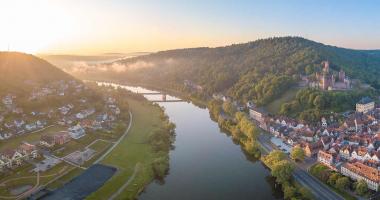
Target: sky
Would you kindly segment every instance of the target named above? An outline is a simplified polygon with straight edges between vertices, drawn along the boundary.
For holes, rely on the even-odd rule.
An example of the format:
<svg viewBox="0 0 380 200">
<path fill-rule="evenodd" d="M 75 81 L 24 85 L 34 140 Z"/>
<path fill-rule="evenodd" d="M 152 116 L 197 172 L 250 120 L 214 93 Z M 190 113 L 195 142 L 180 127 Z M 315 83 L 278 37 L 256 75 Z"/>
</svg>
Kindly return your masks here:
<svg viewBox="0 0 380 200">
<path fill-rule="evenodd" d="M 228 0 L 80 0 L 0 0 L 0 51 L 8 50 L 32 53 L 67 54 L 86 54 L 148 52 L 179 48 L 224 46 L 236 43 L 242 43 L 259 39 L 277 36 L 299 36 L 327 44 L 354 49 L 380 49 L 380 2 L 368 0 L 255 0 L 248 1 Z"/>
</svg>

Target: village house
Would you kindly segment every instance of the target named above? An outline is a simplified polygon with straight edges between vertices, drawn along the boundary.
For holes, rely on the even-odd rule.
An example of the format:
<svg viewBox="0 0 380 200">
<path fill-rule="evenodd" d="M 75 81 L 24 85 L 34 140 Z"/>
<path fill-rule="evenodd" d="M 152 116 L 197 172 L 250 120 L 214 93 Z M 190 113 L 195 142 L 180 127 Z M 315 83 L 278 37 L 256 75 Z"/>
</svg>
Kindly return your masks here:
<svg viewBox="0 0 380 200">
<path fill-rule="evenodd" d="M 65 131 L 62 131 L 54 135 L 54 144 L 61 145 L 62 145 L 70 141 L 71 139 L 71 137 L 69 133 Z"/>
<path fill-rule="evenodd" d="M 305 129 L 298 130 L 297 133 L 301 139 L 307 141 L 307 142 L 311 142 L 314 141 L 314 137 L 315 133 L 309 129 L 303 128 Z"/>
<path fill-rule="evenodd" d="M 71 104 L 67 104 L 69 105 L 63 106 L 59 108 L 58 109 L 62 115 L 65 115 L 69 113 L 72 108 L 73 110 L 74 106 Z"/>
<path fill-rule="evenodd" d="M 76 114 L 76 118 L 78 119 L 82 119 L 86 118 L 94 113 L 95 113 L 95 109 L 93 108 L 88 109 L 84 110 L 79 113 Z"/>
<path fill-rule="evenodd" d="M 12 95 L 8 95 L 4 97 L 3 97 L 2 101 L 5 106 L 7 107 L 11 107 L 13 104 L 13 96 Z"/>
<path fill-rule="evenodd" d="M 350 160 L 351 156 L 352 149 L 351 145 L 345 145 L 344 147 L 340 148 L 339 153 L 340 157 L 341 157 L 348 160 L 349 158 Z"/>
<path fill-rule="evenodd" d="M 10 168 L 14 167 L 19 166 L 22 164 L 23 155 L 19 152 L 15 150 L 9 149 L 7 149 L 0 153 L 0 159 L 6 162 L 7 163 L 7 167 Z"/>
<path fill-rule="evenodd" d="M 12 138 L 12 134 L 10 133 L 0 133 L 0 140 L 5 140 L 10 138 L 11 136 Z"/>
<path fill-rule="evenodd" d="M 0 157 L 0 172 L 4 170 L 4 169 L 7 165 L 6 161 L 3 161 Z"/>
<path fill-rule="evenodd" d="M 23 143 L 19 146 L 18 151 L 23 154 L 25 159 L 34 159 L 38 157 L 38 152 L 36 146 L 28 143 L 26 142 Z"/>
<path fill-rule="evenodd" d="M 68 127 L 68 131 L 70 135 L 73 139 L 78 139 L 84 136 L 85 136 L 85 131 L 83 127 L 78 124 L 78 125 L 73 126 L 69 128 Z"/>
<path fill-rule="evenodd" d="M 107 120 L 108 116 L 108 114 L 104 113 L 102 114 L 100 114 L 96 116 L 96 121 L 100 122 L 101 123 L 105 122 Z"/>
<path fill-rule="evenodd" d="M 50 135 L 42 135 L 40 141 L 40 145 L 45 147 L 50 148 L 54 146 L 55 144 L 54 136 Z"/>
<path fill-rule="evenodd" d="M 323 164 L 328 167 L 333 169 L 334 167 L 333 168 L 334 160 L 334 155 L 331 154 L 331 153 L 320 150 L 318 152 L 318 158 L 317 156 L 318 162 L 319 162 Z"/>
<path fill-rule="evenodd" d="M 21 119 L 16 119 L 15 121 L 14 119 L 14 124 L 17 128 L 21 128 L 25 123 L 25 121 Z"/>
<path fill-rule="evenodd" d="M 94 120 L 91 127 L 92 127 L 93 130 L 98 130 L 102 129 L 102 122 L 100 121 Z"/>
<path fill-rule="evenodd" d="M 306 156 L 309 157 L 311 157 L 316 156 L 320 149 L 324 148 L 323 147 L 322 143 L 319 141 L 317 142 L 313 142 L 315 143 L 310 142 L 306 142 L 302 144 L 302 146 Z"/>
<path fill-rule="evenodd" d="M 40 141 L 40 145 L 45 147 L 50 148 L 56 145 L 62 145 L 70 141 L 71 140 L 71 136 L 68 132 L 64 131 L 62 131 L 52 135 L 42 135 Z"/>
<path fill-rule="evenodd" d="M 364 180 L 367 184 L 369 189 L 376 191 L 378 191 L 380 179 L 380 174 L 378 169 L 367 165 L 361 162 L 357 161 L 356 161 L 352 163 L 349 162 L 345 163 L 341 166 L 341 172 L 342 174 L 351 178 L 355 180 Z"/>
<path fill-rule="evenodd" d="M 80 126 L 82 126 L 84 128 L 92 128 L 93 122 L 95 120 L 85 119 L 81 121 L 80 122 Z"/>
</svg>

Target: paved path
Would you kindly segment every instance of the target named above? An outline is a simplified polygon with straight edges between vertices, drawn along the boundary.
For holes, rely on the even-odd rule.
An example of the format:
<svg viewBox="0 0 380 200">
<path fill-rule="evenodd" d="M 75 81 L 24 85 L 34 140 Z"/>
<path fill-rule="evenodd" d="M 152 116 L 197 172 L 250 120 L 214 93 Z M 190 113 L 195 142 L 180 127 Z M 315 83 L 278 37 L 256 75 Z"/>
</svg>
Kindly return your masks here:
<svg viewBox="0 0 380 200">
<path fill-rule="evenodd" d="M 131 182 L 132 182 L 140 168 L 140 164 L 138 163 L 137 163 L 134 168 L 134 171 L 132 175 L 125 184 L 120 187 L 117 192 L 112 195 L 108 200 L 112 200 L 116 198 L 116 197 L 121 194 L 120 193 L 124 191 Z"/>
<path fill-rule="evenodd" d="M 117 142 L 114 143 L 112 147 L 107 150 L 107 152 L 106 152 L 99 158 L 93 163 L 96 164 L 102 161 L 116 146 L 125 138 L 129 131 L 131 127 L 133 121 L 133 117 L 131 112 L 129 110 L 129 114 L 130 118 L 128 127 L 124 133 L 117 141 Z"/>
</svg>

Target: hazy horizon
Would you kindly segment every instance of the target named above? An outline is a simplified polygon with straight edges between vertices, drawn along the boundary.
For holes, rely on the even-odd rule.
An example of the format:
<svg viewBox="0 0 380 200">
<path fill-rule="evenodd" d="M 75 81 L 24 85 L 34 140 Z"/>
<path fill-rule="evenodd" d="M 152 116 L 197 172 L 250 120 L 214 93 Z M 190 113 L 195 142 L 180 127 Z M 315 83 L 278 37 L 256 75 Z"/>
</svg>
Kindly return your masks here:
<svg viewBox="0 0 380 200">
<path fill-rule="evenodd" d="M 39 0 L 33 1 L 16 0 L 1 2 L 0 13 L 0 21 L 2 25 L 2 31 L 0 35 L 0 51 L 10 50 L 38 54 L 49 54 L 90 55 L 103 54 L 109 52 L 125 53 L 140 52 L 153 52 L 181 48 L 206 47 L 215 47 L 247 42 L 270 37 L 293 36 L 298 36 L 326 44 L 341 47 L 355 49 L 380 49 L 380 29 L 379 25 L 380 15 L 371 1 L 308 1 L 299 1 L 295 0 L 285 1 L 227 1 L 193 1 L 189 2 L 168 0 L 160 1 L 147 0 L 143 1 L 122 1 L 118 0 L 106 1 L 97 0 L 93 1 L 55 1 Z"/>
</svg>

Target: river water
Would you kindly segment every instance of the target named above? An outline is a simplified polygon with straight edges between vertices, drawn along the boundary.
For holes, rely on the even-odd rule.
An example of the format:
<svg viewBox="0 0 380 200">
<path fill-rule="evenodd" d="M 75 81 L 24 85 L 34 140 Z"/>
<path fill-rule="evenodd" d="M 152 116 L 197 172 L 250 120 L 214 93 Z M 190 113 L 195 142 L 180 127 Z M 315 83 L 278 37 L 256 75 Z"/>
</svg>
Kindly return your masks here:
<svg viewBox="0 0 380 200">
<path fill-rule="evenodd" d="M 207 109 L 200 108 L 191 103 L 185 102 L 164 102 L 158 104 L 165 108 L 166 113 L 172 122 L 176 124 L 176 139 L 174 144 L 175 149 L 170 152 L 170 165 L 169 174 L 165 177 L 164 182 L 155 181 L 147 186 L 145 190 L 139 197 L 140 200 L 226 200 L 234 199 L 241 200 L 250 200 L 255 199 L 259 200 L 282 199 L 282 194 L 279 187 L 275 187 L 273 179 L 270 175 L 270 171 L 259 161 L 252 161 L 248 160 L 239 145 L 234 144 L 231 138 L 220 130 L 217 123 L 211 120 L 209 113 Z M 132 91 L 141 93 L 156 92 L 139 87 L 122 86 L 125 88 Z M 145 95 L 148 100 L 160 100 L 163 98 L 159 95 Z M 168 96 L 165 99 L 177 99 L 176 97 Z"/>
</svg>

